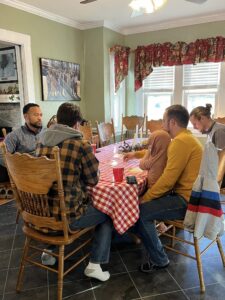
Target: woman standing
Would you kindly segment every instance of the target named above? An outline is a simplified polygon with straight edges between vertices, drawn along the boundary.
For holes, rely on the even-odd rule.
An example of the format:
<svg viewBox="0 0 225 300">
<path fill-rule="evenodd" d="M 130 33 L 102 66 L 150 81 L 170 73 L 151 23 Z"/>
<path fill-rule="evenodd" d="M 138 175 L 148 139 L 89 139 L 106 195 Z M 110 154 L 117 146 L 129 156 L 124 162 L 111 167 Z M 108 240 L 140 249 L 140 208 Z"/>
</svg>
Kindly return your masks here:
<svg viewBox="0 0 225 300">
<path fill-rule="evenodd" d="M 225 180 L 224 171 L 225 165 L 219 163 L 221 162 L 225 154 L 224 155 L 225 149 L 225 125 L 217 122 L 211 118 L 211 111 L 212 105 L 210 104 L 206 104 L 206 106 L 199 106 L 193 109 L 190 114 L 190 121 L 195 129 L 199 130 L 202 133 L 204 133 L 208 135 L 208 141 L 212 141 L 218 151 L 219 160 L 218 181 L 222 188 L 225 187 Z"/>
</svg>

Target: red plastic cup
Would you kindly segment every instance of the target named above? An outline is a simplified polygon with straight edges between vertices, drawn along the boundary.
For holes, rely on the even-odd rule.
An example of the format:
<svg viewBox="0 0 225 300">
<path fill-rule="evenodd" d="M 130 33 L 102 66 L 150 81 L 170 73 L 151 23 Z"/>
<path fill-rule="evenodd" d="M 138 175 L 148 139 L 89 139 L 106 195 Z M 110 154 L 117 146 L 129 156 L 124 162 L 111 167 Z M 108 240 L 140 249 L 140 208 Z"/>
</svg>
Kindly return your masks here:
<svg viewBox="0 0 225 300">
<path fill-rule="evenodd" d="M 96 144 L 91 144 L 93 151 L 94 155 L 96 152 Z"/>
<path fill-rule="evenodd" d="M 115 183 L 116 182 L 121 182 L 123 181 L 124 173 L 124 168 L 122 167 L 115 167 L 117 168 L 113 168 L 113 174 Z"/>
</svg>

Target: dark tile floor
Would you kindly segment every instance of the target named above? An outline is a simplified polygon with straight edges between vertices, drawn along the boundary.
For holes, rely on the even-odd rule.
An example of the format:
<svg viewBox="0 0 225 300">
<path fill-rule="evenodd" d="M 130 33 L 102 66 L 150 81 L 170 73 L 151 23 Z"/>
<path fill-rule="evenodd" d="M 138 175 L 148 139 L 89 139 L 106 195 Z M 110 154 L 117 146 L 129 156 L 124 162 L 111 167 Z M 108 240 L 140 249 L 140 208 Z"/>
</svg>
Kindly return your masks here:
<svg viewBox="0 0 225 300">
<path fill-rule="evenodd" d="M 105 268 L 109 270 L 111 274 L 110 280 L 104 283 L 88 279 L 83 274 L 84 264 L 65 277 L 63 299 L 90 300 L 129 300 L 134 299 L 157 300 L 168 300 L 202 299 L 225 300 L 225 269 L 222 265 L 216 246 L 213 246 L 203 257 L 204 276 L 206 285 L 206 290 L 205 294 L 200 294 L 197 269 L 194 261 L 190 259 L 176 254 L 168 253 L 170 260 L 170 266 L 166 269 L 158 271 L 153 274 L 144 274 L 138 271 L 138 266 L 141 261 L 142 252 L 142 247 L 127 241 L 118 240 L 113 242 L 110 263 Z M 0 206 L 0 299 L 5 300 L 23 299 L 24 300 L 54 300 L 57 296 L 57 280 L 56 275 L 32 266 L 27 266 L 25 271 L 23 291 L 19 294 L 15 294 L 15 289 L 19 265 L 24 239 L 20 224 L 15 224 L 16 213 L 15 204 L 12 202 L 7 205 Z M 225 237 L 223 237 L 222 242 L 225 250 Z"/>
</svg>

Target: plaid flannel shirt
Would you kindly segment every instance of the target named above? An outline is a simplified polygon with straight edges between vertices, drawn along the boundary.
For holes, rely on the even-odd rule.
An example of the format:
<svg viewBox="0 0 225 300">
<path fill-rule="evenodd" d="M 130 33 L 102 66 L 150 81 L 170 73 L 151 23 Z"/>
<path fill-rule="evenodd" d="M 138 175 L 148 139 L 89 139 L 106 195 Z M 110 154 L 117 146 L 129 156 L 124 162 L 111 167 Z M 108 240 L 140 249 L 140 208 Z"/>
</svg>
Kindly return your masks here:
<svg viewBox="0 0 225 300">
<path fill-rule="evenodd" d="M 98 167 L 99 163 L 95 156 L 89 143 L 80 139 L 72 138 L 63 141 L 63 142 L 57 145 L 60 149 L 60 155 L 62 176 L 63 182 L 66 211 L 69 223 L 83 215 L 87 207 L 89 200 L 86 186 L 88 185 L 95 186 L 98 182 L 99 176 Z M 60 220 L 60 211 L 56 185 L 53 186 L 49 193 L 49 204 L 52 216 Z M 50 158 L 53 158 L 52 147 L 45 146 L 39 143 L 36 150 L 36 156 L 43 156 L 45 155 Z"/>
</svg>

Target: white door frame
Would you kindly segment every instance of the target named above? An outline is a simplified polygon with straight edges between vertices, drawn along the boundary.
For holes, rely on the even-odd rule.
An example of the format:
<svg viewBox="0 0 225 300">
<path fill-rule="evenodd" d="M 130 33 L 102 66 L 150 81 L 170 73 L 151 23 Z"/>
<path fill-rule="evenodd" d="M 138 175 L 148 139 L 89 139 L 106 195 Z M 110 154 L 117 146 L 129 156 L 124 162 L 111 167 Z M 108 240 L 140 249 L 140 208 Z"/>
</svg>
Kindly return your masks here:
<svg viewBox="0 0 225 300">
<path fill-rule="evenodd" d="M 31 46 L 31 39 L 29 35 L 19 33 L 3 29 L 0 28 L 0 41 L 5 42 L 13 43 L 21 46 L 21 51 L 22 71 L 23 81 L 24 99 L 24 103 L 22 103 L 22 106 L 30 102 L 35 102 L 34 84 L 33 71 L 32 59 Z"/>
</svg>

